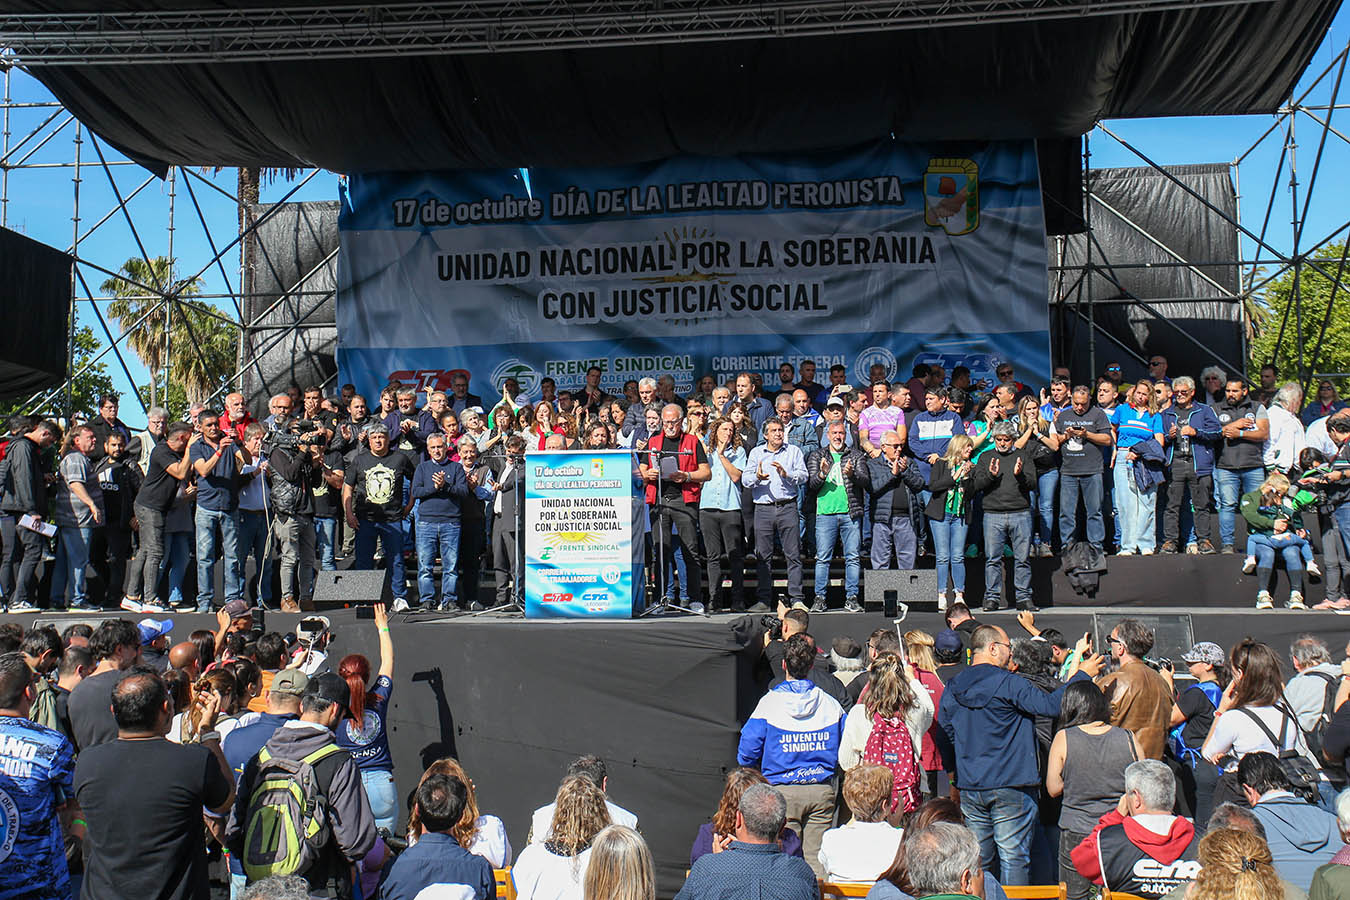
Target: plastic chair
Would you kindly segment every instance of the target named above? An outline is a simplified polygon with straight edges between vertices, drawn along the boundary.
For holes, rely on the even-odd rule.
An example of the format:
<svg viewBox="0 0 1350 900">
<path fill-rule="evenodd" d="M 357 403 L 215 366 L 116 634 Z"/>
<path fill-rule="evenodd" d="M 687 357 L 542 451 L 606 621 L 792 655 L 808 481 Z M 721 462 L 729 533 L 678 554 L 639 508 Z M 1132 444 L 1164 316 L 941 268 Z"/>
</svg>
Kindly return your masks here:
<svg viewBox="0 0 1350 900">
<path fill-rule="evenodd" d="M 1101 900 L 1144 900 L 1146 899 L 1136 894 L 1125 892 L 1115 892 L 1104 889 Z"/>
<path fill-rule="evenodd" d="M 822 880 L 818 880 L 819 889 L 823 900 L 838 900 L 838 898 L 865 898 L 875 882 L 829 882 Z"/>
<path fill-rule="evenodd" d="M 500 900 L 516 900 L 516 892 L 511 876 L 511 867 L 493 870 L 494 879 L 496 886 L 496 897 Z"/>
<path fill-rule="evenodd" d="M 1011 900 L 1067 900 L 1067 885 L 1063 881 L 1057 884 L 1021 886 L 1004 886 L 1004 891 Z"/>
</svg>

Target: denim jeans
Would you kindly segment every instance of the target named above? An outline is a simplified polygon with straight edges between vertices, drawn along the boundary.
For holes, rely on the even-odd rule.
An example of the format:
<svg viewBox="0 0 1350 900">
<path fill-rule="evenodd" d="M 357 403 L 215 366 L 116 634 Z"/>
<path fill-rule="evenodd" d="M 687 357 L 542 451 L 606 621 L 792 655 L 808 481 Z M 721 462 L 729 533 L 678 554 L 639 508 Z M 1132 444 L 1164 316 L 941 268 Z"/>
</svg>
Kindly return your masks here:
<svg viewBox="0 0 1350 900">
<path fill-rule="evenodd" d="M 318 551 L 319 563 L 320 568 L 325 571 L 335 571 L 335 547 L 337 531 L 337 518 L 316 518 L 314 522 L 316 535 L 316 546 Z"/>
<path fill-rule="evenodd" d="M 1145 492 L 1139 490 L 1134 474 L 1134 465 L 1129 459 L 1128 450 L 1118 452 L 1114 472 L 1116 506 L 1119 515 L 1121 531 L 1120 550 L 1153 550 L 1155 546 L 1156 489 Z"/>
<path fill-rule="evenodd" d="M 999 882 L 1005 886 L 1024 885 L 1028 882 L 1033 827 L 1039 814 L 1035 788 L 1006 787 L 983 790 L 961 790 L 961 807 L 967 825 L 978 839 L 984 868 L 991 871 L 996 855 L 1000 863 Z"/>
<path fill-rule="evenodd" d="M 943 521 L 929 520 L 929 529 L 933 536 L 938 590 L 940 594 L 945 593 L 949 585 L 959 592 L 964 592 L 965 584 L 965 563 L 964 550 L 968 529 L 967 523 L 964 517 L 954 515 L 948 512 Z"/>
<path fill-rule="evenodd" d="M 1037 525 L 1037 542 L 1051 547 L 1055 534 L 1055 506 L 1060 478 L 1060 469 L 1051 469 L 1038 476 L 1036 491 L 1036 508 L 1039 514 Z"/>
<path fill-rule="evenodd" d="M 816 560 L 814 581 L 816 598 L 825 598 L 829 580 L 829 567 L 834 551 L 836 538 L 842 543 L 845 566 L 844 585 L 846 599 L 857 599 L 861 569 L 860 556 L 861 532 L 860 523 L 854 520 L 846 513 L 816 514 L 815 521 Z"/>
<path fill-rule="evenodd" d="M 1307 542 L 1297 537 L 1289 541 L 1272 541 L 1268 535 L 1252 535 L 1247 542 L 1248 554 L 1256 557 L 1258 570 L 1265 569 L 1273 569 L 1276 555 L 1281 555 L 1285 562 L 1286 570 L 1292 572 L 1304 569 L 1302 556 L 1303 550 L 1308 547 Z M 1264 582 L 1261 587 L 1265 587 Z"/>
<path fill-rule="evenodd" d="M 51 583 L 51 608 L 65 608 L 65 594 L 68 584 L 71 591 L 71 605 L 80 606 L 87 603 L 87 569 L 93 536 L 93 527 L 62 526 L 58 529 L 56 554 Z"/>
<path fill-rule="evenodd" d="M 1313 550 L 1311 544 L 1304 538 L 1292 532 L 1286 532 L 1281 535 L 1253 533 L 1248 536 L 1246 554 L 1262 559 L 1262 547 L 1270 549 L 1269 559 L 1273 568 L 1274 554 L 1283 552 L 1285 548 L 1290 546 L 1298 548 L 1301 561 L 1305 563 L 1313 560 Z"/>
<path fill-rule="evenodd" d="M 1213 472 L 1214 487 L 1217 501 L 1220 543 L 1224 546 L 1233 545 L 1235 541 L 1237 510 L 1241 495 L 1259 488 L 1265 476 L 1264 468 L 1260 467 L 1238 470 L 1222 469 L 1216 467 Z"/>
<path fill-rule="evenodd" d="M 239 513 L 237 542 L 239 554 L 237 563 L 241 582 L 245 584 L 246 564 L 248 556 L 252 554 L 257 564 L 257 597 L 266 606 L 272 599 L 272 589 L 271 582 L 273 567 L 273 560 L 267 548 L 269 533 L 267 516 L 265 512 L 240 509 Z"/>
<path fill-rule="evenodd" d="M 374 569 L 374 555 L 377 538 L 383 541 L 385 558 L 391 572 L 391 591 L 394 598 L 405 599 L 407 592 L 405 563 L 403 557 L 403 532 L 400 522 L 384 522 L 359 519 L 356 536 L 354 569 L 363 570 Z"/>
<path fill-rule="evenodd" d="M 1006 543 L 1011 546 L 1014 571 L 1014 585 L 1017 604 L 1029 603 L 1032 599 L 1031 588 L 1031 569 L 1029 558 L 1032 515 L 1030 510 L 1015 512 L 994 512 L 984 510 L 985 584 L 984 603 L 999 603 L 1003 582 L 1003 549 Z"/>
<path fill-rule="evenodd" d="M 242 596 L 243 592 L 238 564 L 238 512 L 225 512 L 206 509 L 198 506 L 195 512 L 196 546 L 198 584 L 197 612 L 209 612 L 213 610 L 215 562 L 220 559 L 224 570 L 224 603 Z M 216 530 L 218 525 L 220 531 L 219 542 Z"/>
<path fill-rule="evenodd" d="M 183 586 L 192 550 L 193 535 L 188 532 L 165 532 L 163 537 L 164 545 L 164 553 L 159 565 L 159 575 L 161 579 L 167 571 L 167 603 L 171 606 L 181 606 L 184 601 Z M 150 589 L 146 588 L 147 598 L 151 593 Z"/>
<path fill-rule="evenodd" d="M 1089 544 L 1098 550 L 1102 549 L 1105 536 L 1103 513 L 1103 477 L 1101 473 L 1086 475 L 1063 474 L 1060 481 L 1060 514 L 1061 548 L 1066 547 L 1076 540 L 1079 500 L 1081 496 L 1086 518 L 1086 538 Z"/>
<path fill-rule="evenodd" d="M 433 566 L 436 556 L 440 556 L 442 562 L 441 585 L 442 605 L 448 607 L 457 603 L 457 583 L 456 566 L 459 552 L 460 536 L 460 522 L 419 520 L 416 529 L 418 600 L 424 607 L 435 604 L 435 581 L 433 575 Z"/>
<path fill-rule="evenodd" d="M 392 771 L 385 769 L 361 769 L 361 778 L 377 828 L 386 828 L 392 831 L 396 823 L 398 812 L 397 796 Z M 420 522 L 417 531 L 421 530 Z"/>
</svg>

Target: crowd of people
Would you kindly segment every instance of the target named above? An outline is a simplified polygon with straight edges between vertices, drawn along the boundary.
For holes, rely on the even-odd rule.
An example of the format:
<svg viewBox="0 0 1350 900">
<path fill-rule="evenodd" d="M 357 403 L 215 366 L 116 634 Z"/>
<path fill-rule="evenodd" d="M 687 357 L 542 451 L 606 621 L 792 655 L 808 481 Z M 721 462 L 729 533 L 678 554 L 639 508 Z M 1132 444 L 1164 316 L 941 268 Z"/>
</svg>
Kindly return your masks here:
<svg viewBox="0 0 1350 900">
<path fill-rule="evenodd" d="M 255 422 L 241 394 L 229 394 L 220 412 L 195 405 L 181 423 L 151 408 L 146 431 L 134 434 L 118 417 L 117 397 L 102 397 L 97 415 L 64 429 L 49 420 L 15 416 L 0 454 L 0 589 L 7 611 L 117 608 L 154 615 L 175 608 L 207 612 L 238 598 L 293 612 L 309 605 L 316 570 L 333 570 L 345 556 L 355 568 L 389 567 L 395 609 L 481 610 L 481 576 L 492 570 L 498 607 L 515 600 L 519 498 L 525 454 L 543 450 L 632 448 L 652 595 L 696 611 L 768 611 L 774 599 L 773 562 L 781 556 L 788 599 L 814 610 L 862 611 L 861 569 L 914 568 L 920 555 L 933 557 L 940 610 L 953 602 L 1000 608 L 1004 566 L 1011 568 L 1015 606 L 1034 611 L 1030 559 L 1085 549 L 1087 554 L 1242 553 L 1244 571 L 1256 575 L 1256 606 L 1273 608 L 1276 564 L 1288 573 L 1287 607 L 1303 609 L 1305 574 L 1326 579 L 1325 609 L 1350 610 L 1350 481 L 1350 411 L 1327 380 L 1305 406 L 1301 388 L 1265 367 L 1257 387 L 1210 367 L 1199 378 L 1167 376 L 1167 359 L 1154 355 L 1147 376 L 1129 384 L 1112 362 L 1094 384 L 1074 383 L 1063 368 L 1037 391 L 1016 380 L 1013 364 L 1001 363 L 991 390 L 963 367 L 914 366 L 912 379 L 891 381 L 879 364 L 867 386 L 851 386 L 840 364 L 819 384 L 813 362 L 782 366 L 776 391 L 745 372 L 723 385 L 704 375 L 689 396 L 678 395 L 671 376 L 627 381 L 618 397 L 601 389 L 603 371 L 592 365 L 580 390 L 559 390 L 545 377 L 540 399 L 526 401 L 512 378 L 486 407 L 463 373 L 419 407 L 417 390 L 396 384 L 383 388 L 375 408 L 349 384 L 334 398 L 313 387 L 272 396 L 267 417 Z M 983 596 L 966 599 L 969 566 L 983 567 Z M 185 595 L 186 572 L 195 559 L 196 596 Z M 842 591 L 831 589 L 834 560 L 842 560 Z M 756 594 L 746 598 L 747 565 L 756 572 Z M 50 576 L 39 594 L 39 568 L 45 559 Z M 86 572 L 91 563 L 100 578 L 94 595 Z"/>
<path fill-rule="evenodd" d="M 975 619 L 964 603 L 951 605 L 943 632 L 881 628 L 861 642 L 845 636 L 818 648 L 804 604 L 778 609 L 780 628 L 766 633 L 761 655 L 769 686 L 745 723 L 720 798 L 708 798 L 709 820 L 690 834 L 689 869 L 678 900 L 816 900 L 820 882 L 862 884 L 874 900 L 940 897 L 1004 898 L 1007 887 L 1062 882 L 1075 900 L 1106 890 L 1169 900 L 1340 898 L 1350 892 L 1350 794 L 1345 763 L 1350 744 L 1350 659 L 1337 664 L 1321 638 L 1303 634 L 1282 654 L 1249 637 L 1227 649 L 1199 641 L 1181 659 L 1186 671 L 1152 657 L 1154 634 L 1139 620 L 1120 619 L 1100 654 L 1087 634 L 1073 643 L 1022 613 L 1017 636 Z M 394 648 L 384 606 L 374 612 L 380 658 L 328 657 L 328 623 L 314 616 L 292 636 L 263 631 L 243 603 L 220 610 L 216 626 L 174 643 L 171 621 L 104 619 L 96 628 L 0 625 L 0 785 L 5 821 L 0 891 L 12 898 L 209 898 L 214 870 L 236 900 L 296 900 L 309 897 L 489 900 L 505 876 L 521 900 L 655 900 L 654 861 L 635 814 L 614 801 L 604 760 L 584 755 L 569 764 L 551 801 L 534 810 L 515 850 L 502 819 L 480 808 L 473 779 L 453 757 L 436 760 L 412 783 L 395 784 L 387 718 L 395 686 Z"/>
</svg>

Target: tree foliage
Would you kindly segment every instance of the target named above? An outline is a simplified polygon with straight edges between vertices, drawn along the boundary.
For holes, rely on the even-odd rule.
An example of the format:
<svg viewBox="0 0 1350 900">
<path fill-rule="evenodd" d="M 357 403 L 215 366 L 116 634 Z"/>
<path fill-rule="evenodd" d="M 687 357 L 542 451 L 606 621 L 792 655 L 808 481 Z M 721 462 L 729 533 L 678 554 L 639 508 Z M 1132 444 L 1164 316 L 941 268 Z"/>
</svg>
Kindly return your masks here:
<svg viewBox="0 0 1350 900">
<path fill-rule="evenodd" d="M 1298 304 L 1295 303 L 1295 274 L 1293 269 L 1270 282 L 1254 299 L 1260 313 L 1249 353 L 1249 377 L 1255 382 L 1263 365 L 1273 363 L 1281 381 L 1296 380 L 1319 373 L 1350 372 L 1350 263 L 1349 259 L 1333 298 L 1333 280 L 1310 266 L 1301 266 L 1298 277 Z M 1332 276 L 1336 276 L 1345 244 L 1337 243 L 1322 247 L 1314 255 L 1320 267 Z M 1300 336 L 1302 346 L 1303 372 L 1299 371 Z M 1327 327 L 1319 348 L 1318 343 L 1324 321 Z M 1302 323 L 1301 337 L 1298 325 L 1300 311 Z"/>
</svg>

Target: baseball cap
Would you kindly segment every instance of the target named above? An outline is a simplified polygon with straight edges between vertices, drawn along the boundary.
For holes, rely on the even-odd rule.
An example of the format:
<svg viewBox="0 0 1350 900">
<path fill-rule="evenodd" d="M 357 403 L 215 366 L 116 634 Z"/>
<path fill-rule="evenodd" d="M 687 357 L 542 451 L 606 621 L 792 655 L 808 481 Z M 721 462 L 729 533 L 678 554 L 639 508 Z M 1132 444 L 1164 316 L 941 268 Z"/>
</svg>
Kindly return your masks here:
<svg viewBox="0 0 1350 900">
<path fill-rule="evenodd" d="M 945 629 L 936 636 L 934 646 L 936 652 L 947 654 L 954 654 L 960 652 L 964 646 L 960 637 L 954 630 L 949 629 Z"/>
<path fill-rule="evenodd" d="M 1225 664 L 1225 655 L 1221 647 L 1213 642 L 1201 642 L 1196 644 L 1188 651 L 1182 655 L 1182 660 L 1187 663 L 1205 663 L 1215 666 L 1219 666 Z"/>
<path fill-rule="evenodd" d="M 826 404 L 827 407 L 832 406 L 836 406 L 842 408 L 846 406 L 842 397 L 835 395 L 830 397 Z"/>
<path fill-rule="evenodd" d="M 223 608 L 230 619 L 241 618 L 251 616 L 251 609 L 247 600 L 237 599 L 228 601 Z"/>
<path fill-rule="evenodd" d="M 333 672 L 324 672 L 308 680 L 303 696 L 316 698 L 326 703 L 337 703 L 346 715 L 350 715 L 350 690 L 345 680 Z"/>
<path fill-rule="evenodd" d="M 309 682 L 309 678 L 304 672 L 298 669 L 285 669 L 275 675 L 269 688 L 272 693 L 282 694 L 299 697 L 305 695 Z"/>
<path fill-rule="evenodd" d="M 171 632 L 173 625 L 172 619 L 158 620 L 151 618 L 144 618 L 137 623 L 142 645 L 147 645 L 157 639 L 167 635 Z"/>
</svg>

